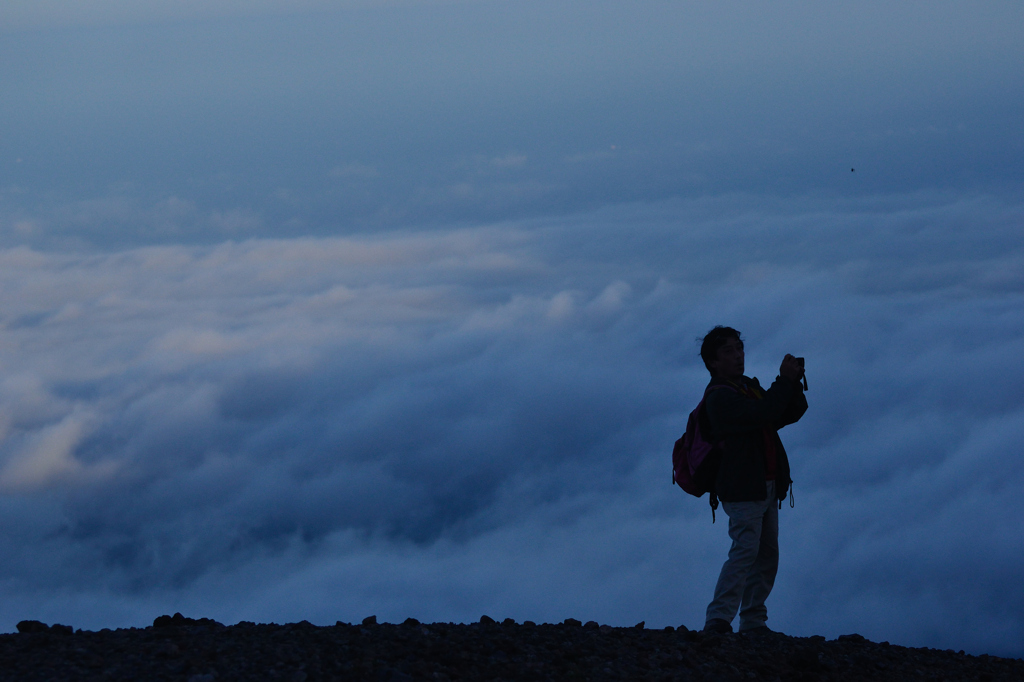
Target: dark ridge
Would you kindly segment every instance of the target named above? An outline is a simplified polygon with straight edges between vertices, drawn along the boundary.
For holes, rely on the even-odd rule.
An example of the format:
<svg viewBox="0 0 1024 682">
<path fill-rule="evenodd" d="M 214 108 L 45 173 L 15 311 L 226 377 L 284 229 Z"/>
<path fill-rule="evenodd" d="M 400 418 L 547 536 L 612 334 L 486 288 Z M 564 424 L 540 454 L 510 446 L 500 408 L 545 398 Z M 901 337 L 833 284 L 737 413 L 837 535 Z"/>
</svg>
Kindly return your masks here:
<svg viewBox="0 0 1024 682">
<path fill-rule="evenodd" d="M 0 680 L 136 680 L 196 682 L 222 682 L 234 680 L 279 680 L 290 682 L 337 680 L 631 680 L 828 682 L 934 680 L 991 682 L 1024 680 L 1024 661 L 947 650 L 919 649 L 872 642 L 855 633 L 827 642 L 824 637 L 797 638 L 771 632 L 756 635 L 702 633 L 681 628 L 646 629 L 643 624 L 621 628 L 568 618 L 560 624 L 517 623 L 508 617 L 499 623 L 486 615 L 474 624 L 422 623 L 411 617 L 400 624 L 379 623 L 373 615 L 356 625 L 339 622 L 334 626 L 318 627 L 306 621 L 283 625 L 245 622 L 227 626 L 207 618 L 193 619 L 178 614 L 156 618 L 152 627 L 91 632 L 32 621 L 18 623 L 19 634 L 0 635 Z"/>
</svg>

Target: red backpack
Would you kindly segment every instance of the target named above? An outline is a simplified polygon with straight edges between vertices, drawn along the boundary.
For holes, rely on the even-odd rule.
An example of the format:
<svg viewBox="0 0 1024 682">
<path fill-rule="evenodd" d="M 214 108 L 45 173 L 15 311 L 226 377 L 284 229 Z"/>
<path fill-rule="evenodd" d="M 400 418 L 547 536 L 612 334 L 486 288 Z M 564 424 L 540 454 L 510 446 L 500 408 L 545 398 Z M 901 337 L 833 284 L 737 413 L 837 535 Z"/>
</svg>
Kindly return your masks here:
<svg viewBox="0 0 1024 682">
<path fill-rule="evenodd" d="M 700 498 L 705 492 L 710 493 L 709 502 L 712 510 L 713 524 L 715 521 L 715 512 L 719 503 L 715 489 L 715 481 L 721 459 L 723 442 L 711 442 L 711 427 L 705 404 L 707 391 L 704 397 L 689 416 L 685 433 L 675 443 L 673 451 L 673 482 L 677 484 L 686 492 Z M 715 388 L 730 388 L 727 386 L 716 386 Z"/>
</svg>

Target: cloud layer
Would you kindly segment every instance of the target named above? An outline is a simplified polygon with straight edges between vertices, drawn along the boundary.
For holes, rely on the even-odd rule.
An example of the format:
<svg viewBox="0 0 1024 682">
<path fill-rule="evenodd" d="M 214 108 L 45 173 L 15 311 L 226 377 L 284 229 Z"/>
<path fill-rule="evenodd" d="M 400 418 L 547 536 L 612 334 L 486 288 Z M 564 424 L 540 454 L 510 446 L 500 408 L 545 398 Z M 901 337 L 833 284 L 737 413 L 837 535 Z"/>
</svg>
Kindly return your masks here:
<svg viewBox="0 0 1024 682">
<path fill-rule="evenodd" d="M 698 626 L 726 549 L 725 529 L 668 481 L 668 451 L 707 380 L 693 339 L 717 323 L 746 331 L 751 372 L 770 382 L 785 351 L 807 357 L 811 386 L 809 415 L 784 434 L 794 462 L 797 508 L 783 510 L 783 569 L 771 604 L 771 626 L 796 634 L 859 632 L 900 643 L 1022 655 L 1019 443 L 1022 435 L 1022 98 L 1021 3 L 787 3 L 451 2 L 426 0 L 5 3 L 0 13 L 0 516 L 0 630 L 28 617 L 89 627 L 136 625 L 173 610 L 224 620 L 476 619 L 481 616 Z"/>
<path fill-rule="evenodd" d="M 1019 444 L 1023 435 L 1024 252 L 1017 245 L 1024 203 L 1004 194 L 878 196 L 844 203 L 743 196 L 620 206 L 561 218 L 342 238 L 304 238 L 52 253 L 20 247 L 1 251 L 2 324 L 0 624 L 31 617 L 89 627 L 143 624 L 159 612 L 180 610 L 221 619 L 351 621 L 374 612 L 383 619 L 470 620 L 481 614 L 550 621 L 570 616 L 623 624 L 699 626 L 727 545 L 724 527 L 711 525 L 707 507 L 670 486 L 668 452 L 707 379 L 693 339 L 717 323 L 732 324 L 746 333 L 749 371 L 770 382 L 785 351 L 807 356 L 811 411 L 784 435 L 793 460 L 797 507 L 783 510 L 783 570 L 770 604 L 773 627 L 796 634 L 859 632 L 877 639 L 1020 655 L 1022 605 L 1014 588 L 1021 572 Z"/>
</svg>

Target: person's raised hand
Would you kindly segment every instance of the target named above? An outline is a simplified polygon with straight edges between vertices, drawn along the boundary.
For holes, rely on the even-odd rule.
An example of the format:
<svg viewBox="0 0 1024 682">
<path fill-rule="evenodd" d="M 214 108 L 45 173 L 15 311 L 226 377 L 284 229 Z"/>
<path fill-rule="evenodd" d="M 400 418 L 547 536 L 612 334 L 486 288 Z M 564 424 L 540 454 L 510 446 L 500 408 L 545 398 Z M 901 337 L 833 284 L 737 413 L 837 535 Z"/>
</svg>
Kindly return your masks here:
<svg viewBox="0 0 1024 682">
<path fill-rule="evenodd" d="M 799 383 L 804 373 L 804 367 L 797 358 L 792 355 L 786 354 L 782 362 L 780 368 L 780 375 Z"/>
</svg>

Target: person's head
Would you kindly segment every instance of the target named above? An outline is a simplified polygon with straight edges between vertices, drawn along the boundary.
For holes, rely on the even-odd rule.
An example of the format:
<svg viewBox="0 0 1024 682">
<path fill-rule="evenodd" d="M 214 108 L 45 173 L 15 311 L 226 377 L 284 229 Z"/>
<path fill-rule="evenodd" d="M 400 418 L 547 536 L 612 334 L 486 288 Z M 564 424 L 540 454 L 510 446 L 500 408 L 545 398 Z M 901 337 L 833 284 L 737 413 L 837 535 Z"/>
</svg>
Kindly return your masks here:
<svg viewBox="0 0 1024 682">
<path fill-rule="evenodd" d="M 730 327 L 716 326 L 705 335 L 702 341 L 700 353 L 705 365 L 712 377 L 736 378 L 744 374 L 744 348 L 740 332 Z"/>
</svg>

